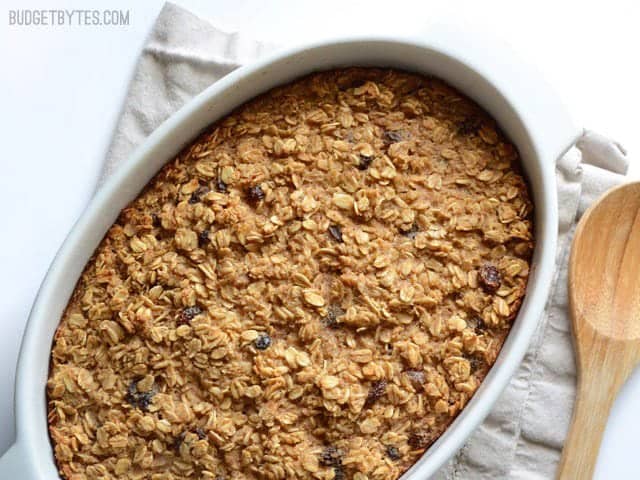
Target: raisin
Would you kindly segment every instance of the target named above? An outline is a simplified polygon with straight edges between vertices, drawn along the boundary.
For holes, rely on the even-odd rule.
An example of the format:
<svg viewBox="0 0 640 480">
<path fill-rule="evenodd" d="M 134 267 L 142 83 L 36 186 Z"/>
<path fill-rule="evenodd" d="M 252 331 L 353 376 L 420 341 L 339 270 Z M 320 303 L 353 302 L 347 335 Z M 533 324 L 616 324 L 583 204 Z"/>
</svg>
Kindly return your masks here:
<svg viewBox="0 0 640 480">
<path fill-rule="evenodd" d="M 201 427 L 197 427 L 199 428 L 196 428 L 195 432 L 198 437 L 198 439 L 202 440 L 206 438 L 206 434 L 204 430 Z"/>
<path fill-rule="evenodd" d="M 410 228 L 409 230 L 401 231 L 401 234 L 406 237 L 410 239 L 415 239 L 419 230 L 419 229 L 418 225 L 414 223 Z"/>
<path fill-rule="evenodd" d="M 179 451 L 181 445 L 184 441 L 186 433 L 185 432 L 181 432 L 177 437 L 175 437 L 172 447 L 177 451 Z"/>
<path fill-rule="evenodd" d="M 402 141 L 402 136 L 400 132 L 398 131 L 384 131 L 383 135 L 383 139 L 386 144 L 390 144 L 395 143 Z"/>
<path fill-rule="evenodd" d="M 270 347 L 272 342 L 271 337 L 267 334 L 262 334 L 258 336 L 254 342 L 255 347 L 259 350 L 265 350 Z"/>
<path fill-rule="evenodd" d="M 484 321 L 480 316 L 474 315 L 468 320 L 467 321 L 468 325 L 473 328 L 476 333 L 480 333 L 486 331 L 487 327 Z"/>
<path fill-rule="evenodd" d="M 215 187 L 216 185 L 216 190 L 221 193 L 226 193 L 228 192 L 228 188 L 226 183 L 220 179 L 219 178 L 216 180 Z"/>
<path fill-rule="evenodd" d="M 246 197 L 249 202 L 255 204 L 264 199 L 265 198 L 265 194 L 260 185 L 252 186 L 246 189 Z"/>
<path fill-rule="evenodd" d="M 322 320 L 325 326 L 332 329 L 338 328 L 339 324 L 337 320 L 338 317 L 344 315 L 344 311 L 339 305 L 333 304 L 328 307 L 327 314 Z"/>
<path fill-rule="evenodd" d="M 345 468 L 341 465 L 337 466 L 333 467 L 334 472 L 334 476 L 333 480 L 346 480 L 346 475 L 344 469 Z"/>
<path fill-rule="evenodd" d="M 144 392 L 138 394 L 138 401 L 137 399 L 138 407 L 142 410 L 147 412 L 148 408 L 152 401 L 152 397 L 156 394 L 152 392 Z"/>
<path fill-rule="evenodd" d="M 341 228 L 339 225 L 331 225 L 328 227 L 328 231 L 330 235 L 336 242 L 340 243 L 344 243 Z"/>
<path fill-rule="evenodd" d="M 470 356 L 469 361 L 471 368 L 472 371 L 475 372 L 482 369 L 485 365 L 486 364 L 485 360 L 481 355 L 477 354 L 474 354 Z"/>
<path fill-rule="evenodd" d="M 137 385 L 137 380 L 133 380 L 129 385 L 127 389 L 127 393 L 125 397 L 125 398 L 131 405 L 135 406 L 137 402 L 136 403 Z"/>
<path fill-rule="evenodd" d="M 194 204 L 200 202 L 202 196 L 209 192 L 209 188 L 204 186 L 200 186 L 192 193 L 190 198 L 189 201 L 190 204 Z"/>
<path fill-rule="evenodd" d="M 151 215 L 152 219 L 152 226 L 156 228 L 162 227 L 161 226 L 161 222 L 160 217 L 156 214 L 154 213 Z"/>
<path fill-rule="evenodd" d="M 380 380 L 372 383 L 365 401 L 364 408 L 369 408 L 380 398 L 385 394 L 387 385 L 387 380 Z"/>
<path fill-rule="evenodd" d="M 197 306 L 191 306 L 193 307 L 188 307 L 183 310 L 179 316 L 178 321 L 179 324 L 186 324 L 190 322 L 194 317 L 202 313 L 202 309 Z"/>
<path fill-rule="evenodd" d="M 409 435 L 408 442 L 409 446 L 415 449 L 425 449 L 429 447 L 433 443 L 435 439 L 431 433 L 423 431 L 414 431 Z"/>
<path fill-rule="evenodd" d="M 425 375 L 423 371 L 419 370 L 408 370 L 404 372 L 407 376 L 411 384 L 416 391 L 422 391 L 424 388 L 425 379 Z"/>
<path fill-rule="evenodd" d="M 482 287 L 486 292 L 490 293 L 494 293 L 499 289 L 501 282 L 502 278 L 500 273 L 496 267 L 490 264 L 486 264 L 479 268 L 478 273 L 480 282 Z"/>
<path fill-rule="evenodd" d="M 397 447 L 390 445 L 386 447 L 385 452 L 388 457 L 392 460 L 398 460 L 402 457 Z"/>
<path fill-rule="evenodd" d="M 458 134 L 462 135 L 466 135 L 475 134 L 478 130 L 480 126 L 480 121 L 476 118 L 470 117 L 465 119 L 457 124 L 457 130 Z"/>
<path fill-rule="evenodd" d="M 372 162 L 374 158 L 373 156 L 369 156 L 363 155 L 361 153 L 359 163 L 357 168 L 362 171 L 367 170 Z"/>
<path fill-rule="evenodd" d="M 198 246 L 201 248 L 205 247 L 206 245 L 210 243 L 210 237 L 209 239 L 210 231 L 208 230 L 203 230 L 198 236 Z"/>
<path fill-rule="evenodd" d="M 334 446 L 327 446 L 322 452 L 320 456 L 320 465 L 327 467 L 340 467 L 342 464 L 342 460 L 344 455 L 342 451 Z"/>
<path fill-rule="evenodd" d="M 126 401 L 132 406 L 140 409 L 146 412 L 152 401 L 153 396 L 156 395 L 154 391 L 143 392 L 139 392 L 137 388 L 138 379 L 132 381 L 129 385 L 127 389 L 127 393 L 125 397 Z"/>
</svg>

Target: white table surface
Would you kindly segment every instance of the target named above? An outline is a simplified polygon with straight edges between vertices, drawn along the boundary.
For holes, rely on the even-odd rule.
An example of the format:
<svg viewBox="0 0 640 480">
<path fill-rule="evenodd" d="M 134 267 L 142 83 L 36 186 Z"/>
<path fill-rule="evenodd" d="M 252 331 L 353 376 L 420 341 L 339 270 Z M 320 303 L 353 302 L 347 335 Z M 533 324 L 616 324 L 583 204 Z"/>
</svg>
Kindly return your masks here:
<svg viewBox="0 0 640 480">
<path fill-rule="evenodd" d="M 0 157 L 0 420 L 0 453 L 6 449 L 14 439 L 13 410 L 14 371 L 22 332 L 36 291 L 59 245 L 89 199 L 140 48 L 163 2 L 159 0 L 140 2 L 113 0 L 108 2 L 61 0 L 53 2 L 8 0 L 0 8 L 0 127 L 2 147 Z M 640 178 L 640 71 L 637 50 L 639 44 L 640 2 L 537 1 L 524 8 L 520 2 L 381 1 L 324 0 L 320 2 L 243 0 L 219 1 L 174 0 L 225 29 L 248 32 L 254 37 L 284 44 L 347 33 L 419 33 L 432 21 L 456 23 L 489 30 L 509 43 L 518 52 L 532 60 L 558 90 L 577 119 L 589 128 L 617 139 L 632 155 L 631 178 Z M 597 479 L 640 478 L 636 432 L 640 430 L 640 373 L 635 374 L 624 389 L 613 409 L 603 443 L 596 475 Z M 117 27 L 95 26 L 18 27 L 8 25 L 8 10 L 20 8 L 52 8 L 61 9 L 112 8 L 130 10 L 130 25 Z"/>
</svg>

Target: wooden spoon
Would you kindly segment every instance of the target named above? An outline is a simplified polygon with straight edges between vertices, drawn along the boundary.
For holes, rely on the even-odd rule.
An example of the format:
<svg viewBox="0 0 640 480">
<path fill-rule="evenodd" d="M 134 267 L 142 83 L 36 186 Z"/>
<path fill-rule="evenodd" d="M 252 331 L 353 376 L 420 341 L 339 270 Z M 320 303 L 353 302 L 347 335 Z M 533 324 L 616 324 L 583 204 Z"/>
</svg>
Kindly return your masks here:
<svg viewBox="0 0 640 480">
<path fill-rule="evenodd" d="M 592 478 L 602 437 L 610 409 L 619 390 L 640 360 L 640 183 L 631 183 L 612 189 L 587 210 L 576 228 L 569 265 L 569 292 L 578 375 L 577 395 L 570 431 L 564 447 L 557 478 L 564 480 L 587 480 Z"/>
</svg>

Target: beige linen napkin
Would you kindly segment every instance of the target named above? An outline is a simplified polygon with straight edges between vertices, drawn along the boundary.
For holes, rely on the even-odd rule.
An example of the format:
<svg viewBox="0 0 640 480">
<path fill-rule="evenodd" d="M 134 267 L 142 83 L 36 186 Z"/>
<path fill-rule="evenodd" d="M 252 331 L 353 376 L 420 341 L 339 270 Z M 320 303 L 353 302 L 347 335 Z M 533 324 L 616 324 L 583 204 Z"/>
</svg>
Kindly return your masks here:
<svg viewBox="0 0 640 480">
<path fill-rule="evenodd" d="M 626 154 L 617 144 L 588 131 L 571 150 L 557 164 L 557 176 L 560 211 L 556 279 L 547 308 L 524 361 L 491 413 L 462 449 L 435 477 L 439 480 L 470 479 L 545 479 L 553 477 L 570 418 L 575 388 L 575 368 L 569 331 L 570 325 L 567 313 L 567 248 L 577 218 L 592 201 L 608 188 L 623 181 L 627 166 Z M 166 4 L 159 16 L 143 51 L 129 89 L 122 115 L 118 123 L 99 184 L 103 182 L 157 126 L 190 99 L 211 84 L 240 65 L 254 60 L 274 47 L 235 34 L 224 33 L 207 22 L 172 4 Z"/>
</svg>

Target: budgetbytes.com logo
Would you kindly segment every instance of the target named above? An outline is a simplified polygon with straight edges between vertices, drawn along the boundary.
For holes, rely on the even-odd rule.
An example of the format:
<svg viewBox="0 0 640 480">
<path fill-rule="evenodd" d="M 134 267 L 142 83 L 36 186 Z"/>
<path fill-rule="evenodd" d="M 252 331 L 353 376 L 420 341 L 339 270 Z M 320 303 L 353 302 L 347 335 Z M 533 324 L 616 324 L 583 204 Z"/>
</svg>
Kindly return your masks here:
<svg viewBox="0 0 640 480">
<path fill-rule="evenodd" d="M 105 10 L 91 9 L 86 10 L 76 9 L 71 10 L 65 9 L 13 9 L 8 11 L 8 22 L 10 26 L 36 26 L 40 27 L 55 26 L 127 26 L 130 22 L 130 10 L 125 10 L 103 9 Z"/>
</svg>

